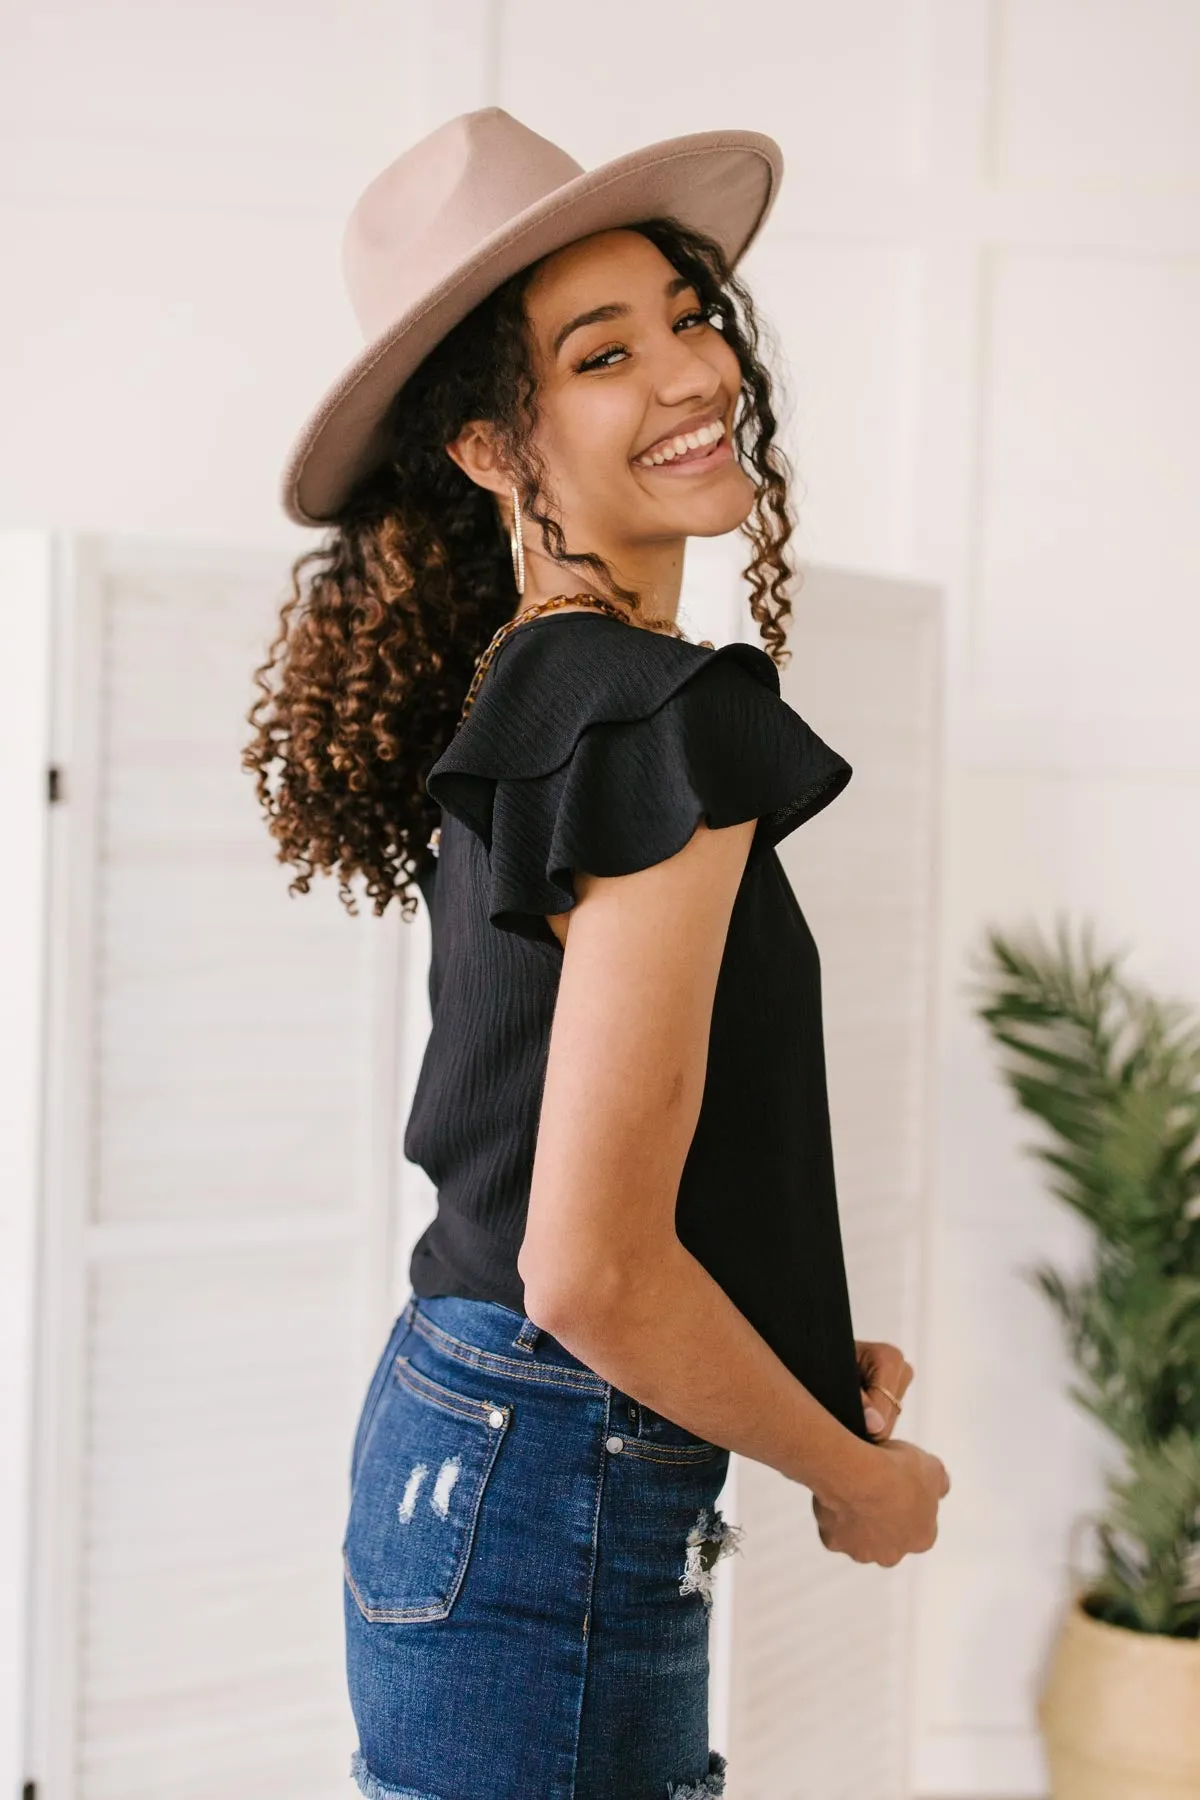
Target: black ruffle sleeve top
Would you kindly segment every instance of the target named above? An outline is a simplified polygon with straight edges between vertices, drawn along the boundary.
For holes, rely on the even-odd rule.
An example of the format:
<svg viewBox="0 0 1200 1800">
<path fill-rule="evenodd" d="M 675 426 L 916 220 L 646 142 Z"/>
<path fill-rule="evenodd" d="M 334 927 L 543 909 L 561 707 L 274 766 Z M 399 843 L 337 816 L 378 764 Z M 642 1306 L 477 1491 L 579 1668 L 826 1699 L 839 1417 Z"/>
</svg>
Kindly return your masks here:
<svg viewBox="0 0 1200 1800">
<path fill-rule="evenodd" d="M 437 1213 L 412 1251 L 409 1279 L 417 1296 L 462 1295 L 525 1310 L 516 1259 L 524 1234 L 551 1027 L 564 951 L 544 917 L 574 905 L 573 871 L 613 876 L 638 870 L 680 851 L 702 818 L 714 829 L 756 817 L 758 823 L 732 912 L 715 993 L 703 1099 L 678 1190 L 676 1224 L 680 1239 L 802 1383 L 858 1437 L 865 1434 L 837 1207 L 827 1094 L 818 949 L 774 847 L 843 791 L 852 769 L 781 697 L 777 667 L 763 649 L 741 641 L 708 649 L 594 612 L 559 612 L 524 623 L 500 643 L 463 724 L 426 777 L 442 815 L 439 853 L 418 878 L 431 917 L 431 1029 L 404 1134 L 404 1155 L 425 1170 L 437 1190 Z"/>
</svg>

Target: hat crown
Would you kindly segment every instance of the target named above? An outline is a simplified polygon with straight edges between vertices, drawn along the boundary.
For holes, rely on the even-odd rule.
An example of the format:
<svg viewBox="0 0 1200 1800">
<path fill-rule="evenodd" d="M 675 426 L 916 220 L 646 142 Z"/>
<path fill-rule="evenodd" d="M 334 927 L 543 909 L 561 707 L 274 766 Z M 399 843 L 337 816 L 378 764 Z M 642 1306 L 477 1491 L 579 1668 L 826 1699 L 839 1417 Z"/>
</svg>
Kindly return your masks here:
<svg viewBox="0 0 1200 1800">
<path fill-rule="evenodd" d="M 482 242 L 524 210 L 585 171 L 570 155 L 496 106 L 453 118 L 407 150 L 370 183 L 350 213 L 343 241 L 343 268 L 347 289 L 365 338 L 370 340 L 441 281 L 447 271 L 476 252 Z"/>
</svg>

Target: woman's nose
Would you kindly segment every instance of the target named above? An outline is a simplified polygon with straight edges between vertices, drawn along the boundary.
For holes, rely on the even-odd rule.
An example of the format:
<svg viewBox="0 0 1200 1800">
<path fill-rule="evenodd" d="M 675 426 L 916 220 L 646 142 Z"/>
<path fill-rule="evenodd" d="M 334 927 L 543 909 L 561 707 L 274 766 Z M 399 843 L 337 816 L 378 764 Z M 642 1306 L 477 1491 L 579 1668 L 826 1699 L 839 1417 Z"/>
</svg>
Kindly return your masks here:
<svg viewBox="0 0 1200 1800">
<path fill-rule="evenodd" d="M 692 399 L 702 406 L 710 403 L 721 389 L 721 373 L 701 353 L 676 337 L 673 352 L 666 354 L 657 385 L 659 396 L 664 405 L 675 405 Z"/>
</svg>

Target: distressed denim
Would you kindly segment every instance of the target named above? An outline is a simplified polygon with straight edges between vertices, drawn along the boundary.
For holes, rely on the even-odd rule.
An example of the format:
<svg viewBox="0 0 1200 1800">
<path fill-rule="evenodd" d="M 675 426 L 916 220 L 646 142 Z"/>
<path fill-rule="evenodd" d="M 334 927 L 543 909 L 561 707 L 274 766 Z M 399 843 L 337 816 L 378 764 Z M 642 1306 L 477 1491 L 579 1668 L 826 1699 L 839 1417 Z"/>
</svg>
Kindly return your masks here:
<svg viewBox="0 0 1200 1800">
<path fill-rule="evenodd" d="M 351 1771 L 368 1800 L 701 1800 L 724 1792 L 724 1760 L 708 1744 L 708 1637 L 713 1563 L 739 1535 L 716 1510 L 730 1454 L 660 1416 L 603 1380 L 522 1314 L 496 1303 L 410 1294 L 370 1383 L 353 1444 L 349 1514 L 344 1542 L 347 1673 L 359 1743 Z"/>
</svg>

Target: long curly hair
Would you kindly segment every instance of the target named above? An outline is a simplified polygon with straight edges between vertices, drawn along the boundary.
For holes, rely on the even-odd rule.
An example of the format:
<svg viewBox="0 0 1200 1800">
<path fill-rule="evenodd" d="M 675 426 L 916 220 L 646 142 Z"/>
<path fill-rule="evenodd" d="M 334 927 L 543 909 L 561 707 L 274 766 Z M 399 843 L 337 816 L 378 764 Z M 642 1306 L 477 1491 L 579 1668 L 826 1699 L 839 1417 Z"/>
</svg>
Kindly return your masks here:
<svg viewBox="0 0 1200 1800">
<path fill-rule="evenodd" d="M 471 419 L 491 420 L 515 476 L 525 517 L 541 528 L 546 548 L 567 572 L 585 568 L 608 596 L 637 612 L 642 596 L 618 584 L 603 558 L 590 552 L 568 553 L 544 467 L 531 441 L 537 420 L 537 386 L 524 302 L 537 262 L 503 283 L 447 334 L 398 392 L 385 418 L 383 460 L 353 490 L 321 544 L 296 558 L 276 635 L 253 679 L 259 691 L 248 716 L 254 734 L 242 754 L 282 862 L 294 869 L 291 892 L 308 893 L 314 873 L 336 876 L 342 901 L 354 912 L 357 882 L 381 915 L 394 898 L 410 920 L 440 811 L 426 791 L 424 778 L 452 737 L 478 655 L 518 606 L 509 542 L 494 496 L 464 474 L 445 450 Z M 754 506 L 740 529 L 753 551 L 744 572 L 765 648 L 784 667 L 793 518 L 788 496 L 789 462 L 775 440 L 774 380 L 761 357 L 764 330 L 751 298 L 716 242 L 668 216 L 634 225 L 697 290 L 702 309 L 735 351 L 742 377 L 731 447 L 756 486 Z"/>
</svg>

